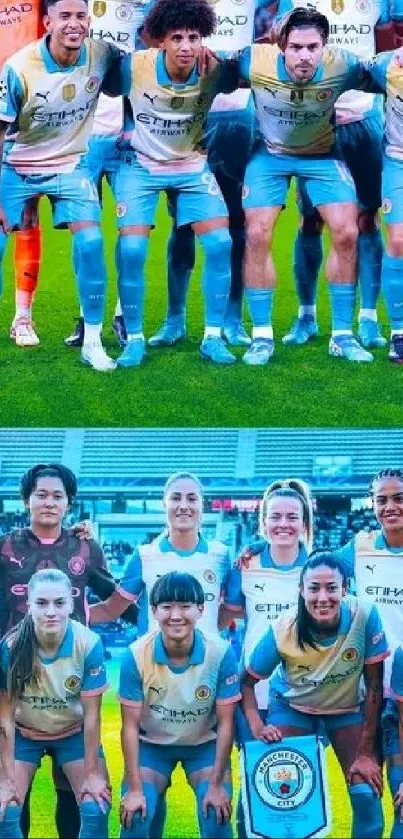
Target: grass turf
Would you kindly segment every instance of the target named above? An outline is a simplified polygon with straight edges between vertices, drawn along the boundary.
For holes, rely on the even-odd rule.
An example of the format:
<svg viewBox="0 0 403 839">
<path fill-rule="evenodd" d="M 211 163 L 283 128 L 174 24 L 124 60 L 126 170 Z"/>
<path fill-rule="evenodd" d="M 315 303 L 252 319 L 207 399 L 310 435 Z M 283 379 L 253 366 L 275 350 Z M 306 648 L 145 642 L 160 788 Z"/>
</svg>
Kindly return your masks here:
<svg viewBox="0 0 403 839">
<path fill-rule="evenodd" d="M 116 698 L 116 687 L 118 672 L 118 661 L 116 657 L 107 665 L 111 689 L 104 698 L 103 707 L 103 743 L 113 787 L 113 807 L 110 819 L 110 837 L 119 836 L 118 813 L 119 791 L 122 774 L 122 758 L 120 748 L 120 713 Z M 164 836 L 170 839 L 191 839 L 199 835 L 196 820 L 193 794 L 187 784 L 181 768 L 175 771 L 172 785 L 167 796 L 167 819 Z M 50 839 L 57 836 L 53 817 L 54 807 L 54 795 L 51 777 L 50 760 L 46 758 L 36 777 L 31 802 L 31 837 L 46 837 Z M 346 792 L 342 774 L 332 751 L 328 748 L 328 772 L 332 811 L 332 832 L 328 835 L 334 839 L 344 839 L 350 836 L 351 821 L 349 800 Z M 384 799 L 385 817 L 385 837 L 390 835 L 392 812 L 389 792 L 385 791 Z M 234 803 L 236 800 L 239 783 L 237 756 L 235 748 L 233 757 Z M 234 837 L 236 835 L 234 822 Z"/>
<path fill-rule="evenodd" d="M 202 303 L 200 289 L 201 258 L 199 254 L 190 290 L 188 308 L 188 338 L 174 348 L 150 351 L 141 369 L 118 370 L 108 374 L 97 373 L 80 365 L 79 351 L 63 347 L 63 338 L 70 334 L 78 307 L 70 259 L 70 234 L 52 230 L 49 206 L 43 201 L 44 255 L 34 316 L 41 343 L 39 347 L 23 349 L 15 346 L 7 335 L 13 312 L 12 247 L 8 248 L 5 264 L 5 291 L 0 310 L 0 386 L 3 426 L 144 426 L 165 427 L 198 426 L 320 426 L 379 427 L 400 425 L 402 414 L 400 394 L 402 370 L 387 361 L 387 350 L 377 350 L 374 364 L 360 365 L 328 357 L 330 318 L 327 290 L 321 278 L 318 308 L 321 336 L 307 347 L 285 348 L 279 339 L 287 330 L 297 307 L 292 278 L 292 249 L 297 222 L 294 200 L 290 199 L 289 209 L 283 214 L 276 234 L 275 255 L 279 278 L 279 288 L 274 307 L 274 323 L 277 346 L 275 357 L 267 368 L 247 368 L 240 360 L 243 350 L 235 350 L 239 363 L 229 368 L 213 366 L 199 359 L 198 348 L 202 334 Z M 145 331 L 149 337 L 160 324 L 166 308 L 166 242 L 170 224 L 162 203 L 148 259 Z M 110 328 L 116 293 L 114 262 L 115 221 L 111 196 L 106 194 L 104 230 L 109 278 L 108 304 L 104 331 L 106 347 L 116 358 L 119 352 Z"/>
</svg>

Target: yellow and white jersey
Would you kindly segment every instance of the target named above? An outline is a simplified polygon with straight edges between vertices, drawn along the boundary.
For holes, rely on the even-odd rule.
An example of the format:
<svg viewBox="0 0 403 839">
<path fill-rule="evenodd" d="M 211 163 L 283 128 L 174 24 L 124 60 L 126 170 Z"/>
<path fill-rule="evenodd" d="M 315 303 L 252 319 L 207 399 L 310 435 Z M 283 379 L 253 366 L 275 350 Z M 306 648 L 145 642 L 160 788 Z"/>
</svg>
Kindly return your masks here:
<svg viewBox="0 0 403 839">
<path fill-rule="evenodd" d="M 77 63 L 70 67 L 62 67 L 55 62 L 49 51 L 46 37 L 25 47 L 12 56 L 5 64 L 1 76 L 0 83 L 3 93 L 0 103 L 0 119 L 15 125 L 12 147 L 7 156 L 7 162 L 23 174 L 48 174 L 73 171 L 82 155 L 86 151 L 98 98 L 106 76 L 120 62 L 120 53 L 110 44 L 86 39 L 81 49 Z"/>
<path fill-rule="evenodd" d="M 144 706 L 140 726 L 140 738 L 147 742 L 163 745 L 197 745 L 216 739 L 216 704 L 236 703 L 241 698 L 236 659 L 231 646 L 217 635 L 195 631 L 193 646 L 187 665 L 183 667 L 173 666 L 170 662 L 159 630 L 154 630 L 131 644 L 122 661 L 120 674 L 119 697 L 122 704 Z"/>
<path fill-rule="evenodd" d="M 292 79 L 286 69 L 283 55 L 276 46 L 265 44 L 256 44 L 240 53 L 240 76 L 250 82 L 255 100 L 260 133 L 269 152 L 276 154 L 301 155 L 327 154 L 331 149 L 334 138 L 333 113 L 336 100 L 343 91 L 357 87 L 362 83 L 363 68 L 359 60 L 351 53 L 335 48 L 325 48 L 322 61 L 311 80 L 302 84 Z"/>
<path fill-rule="evenodd" d="M 166 71 L 163 50 L 151 49 L 135 53 L 130 58 L 130 80 L 126 79 L 125 89 L 130 88 L 128 95 L 132 111 L 129 127 L 130 145 L 136 151 L 139 162 L 152 172 L 163 171 L 167 173 L 200 171 L 204 168 L 206 152 L 200 146 L 203 134 L 203 125 L 214 97 L 220 89 L 222 69 L 219 65 L 208 75 L 200 78 L 195 67 L 186 83 L 182 85 L 174 84 Z"/>
<path fill-rule="evenodd" d="M 36 657 L 35 664 L 36 680 L 32 680 L 25 688 L 22 697 L 18 700 L 16 710 L 16 725 L 23 735 L 31 739 L 59 739 L 81 730 L 83 723 L 83 711 L 80 697 L 101 694 L 107 690 L 107 684 L 102 643 L 98 635 L 78 622 L 69 620 L 64 638 L 56 656 L 52 658 Z M 3 640 L 0 650 L 0 690 L 6 690 L 10 655 L 10 641 Z"/>
<path fill-rule="evenodd" d="M 368 60 L 374 56 L 376 51 L 375 36 L 375 29 L 378 22 L 385 22 L 389 17 L 386 0 L 315 0 L 315 9 L 327 17 L 330 27 L 328 45 L 352 52 L 363 59 Z M 336 120 L 338 124 L 342 124 L 362 120 L 373 111 L 375 104 L 375 98 L 373 94 L 352 90 L 342 94 L 336 104 Z M 278 10 L 280 16 L 297 7 L 311 7 L 312 3 L 307 0 L 280 0 Z"/>
<path fill-rule="evenodd" d="M 266 678 L 273 673 L 270 683 L 273 690 L 294 708 L 308 713 L 321 714 L 336 714 L 357 710 L 364 697 L 364 688 L 361 680 L 364 664 L 385 660 L 389 653 L 380 617 L 375 606 L 368 601 L 358 601 L 354 596 L 346 596 L 342 601 L 339 627 L 331 637 L 315 636 L 316 649 L 306 644 L 303 650 L 298 644 L 297 631 L 297 608 L 272 623 L 268 631 L 252 652 L 247 670 L 259 678 Z"/>
<path fill-rule="evenodd" d="M 138 598 L 138 632 L 142 635 L 157 626 L 149 601 L 150 592 L 157 578 L 176 569 L 188 573 L 197 579 L 202 587 L 205 599 L 204 612 L 198 623 L 201 630 L 211 633 L 218 632 L 218 615 L 222 592 L 227 576 L 230 571 L 230 561 L 228 549 L 224 544 L 218 541 L 208 541 L 201 535 L 194 551 L 181 551 L 174 549 L 165 532 L 148 544 L 139 546 L 129 563 L 124 575 L 119 584 L 119 591 L 129 599 Z"/>
</svg>

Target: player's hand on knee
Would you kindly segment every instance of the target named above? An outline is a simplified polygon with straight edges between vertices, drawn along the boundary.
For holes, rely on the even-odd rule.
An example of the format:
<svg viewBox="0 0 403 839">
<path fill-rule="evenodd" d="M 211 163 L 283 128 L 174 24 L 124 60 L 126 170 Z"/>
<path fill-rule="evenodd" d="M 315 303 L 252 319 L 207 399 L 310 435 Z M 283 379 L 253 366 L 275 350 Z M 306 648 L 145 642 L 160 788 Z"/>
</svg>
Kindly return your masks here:
<svg viewBox="0 0 403 839">
<path fill-rule="evenodd" d="M 22 803 L 20 794 L 13 779 L 3 779 L 0 783 L 0 823 L 4 820 L 5 813 L 8 806 L 12 803 L 19 805 L 23 804 Z"/>
<path fill-rule="evenodd" d="M 369 755 L 359 755 L 353 763 L 348 773 L 348 780 L 349 784 L 357 783 L 357 778 L 369 784 L 377 796 L 382 796 L 383 792 L 383 783 L 381 767 L 373 756 Z"/>
<path fill-rule="evenodd" d="M 121 799 L 120 808 L 120 822 L 122 826 L 127 829 L 130 829 L 133 817 L 134 817 L 136 813 L 141 820 L 145 819 L 147 811 L 146 799 L 142 792 L 137 792 L 128 790 Z"/>
<path fill-rule="evenodd" d="M 70 532 L 81 540 L 90 540 L 94 538 L 94 531 L 92 523 L 88 520 L 84 520 L 75 524 L 70 528 Z"/>
<path fill-rule="evenodd" d="M 92 798 L 99 807 L 102 813 L 106 813 L 111 804 L 112 798 L 111 787 L 103 775 L 93 774 L 87 776 L 82 784 L 79 795 L 79 802 L 88 797 Z"/>
<path fill-rule="evenodd" d="M 281 741 L 283 736 L 281 730 L 272 724 L 262 725 L 259 734 L 259 736 L 255 739 L 259 739 L 265 742 L 277 742 Z"/>
<path fill-rule="evenodd" d="M 208 814 L 208 807 L 210 806 L 214 808 L 218 823 L 221 824 L 230 820 L 232 811 L 231 799 L 223 785 L 218 785 L 210 784 L 204 797 L 202 807 L 203 814 L 206 818 Z"/>
</svg>

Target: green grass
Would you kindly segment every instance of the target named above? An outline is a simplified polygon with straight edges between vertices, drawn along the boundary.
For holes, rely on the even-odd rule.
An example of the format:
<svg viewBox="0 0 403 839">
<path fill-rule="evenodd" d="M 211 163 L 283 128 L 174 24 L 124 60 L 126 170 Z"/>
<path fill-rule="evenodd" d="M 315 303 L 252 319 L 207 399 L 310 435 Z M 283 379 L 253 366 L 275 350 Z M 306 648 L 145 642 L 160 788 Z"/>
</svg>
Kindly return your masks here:
<svg viewBox="0 0 403 839">
<path fill-rule="evenodd" d="M 108 666 L 110 682 L 113 687 L 104 698 L 103 709 L 103 744 L 113 787 L 113 807 L 110 820 L 110 837 L 119 836 L 118 815 L 119 791 L 122 774 L 122 760 L 119 737 L 120 723 L 120 714 L 115 692 L 118 666 L 116 658 Z M 167 804 L 168 808 L 167 819 L 164 836 L 170 839 L 191 839 L 198 836 L 193 794 L 187 784 L 182 769 L 177 769 L 174 775 L 172 786 L 168 793 Z M 50 761 L 46 759 L 36 777 L 31 802 L 31 837 L 48 837 L 52 839 L 57 836 L 53 816 L 54 795 L 50 767 Z M 330 837 L 345 839 L 350 836 L 350 806 L 342 774 L 333 753 L 328 748 L 328 771 L 333 823 Z M 389 791 L 384 794 L 385 820 L 385 837 L 390 835 L 392 812 Z M 235 803 L 239 786 L 239 779 L 236 749 L 233 758 L 234 801 Z"/>
<path fill-rule="evenodd" d="M 274 328 L 278 340 L 276 355 L 267 368 L 248 368 L 240 362 L 230 368 L 213 367 L 200 360 L 197 349 L 202 335 L 202 304 L 200 290 L 200 255 L 190 289 L 188 309 L 188 338 L 176 348 L 150 351 L 145 364 L 140 369 L 118 370 L 110 374 L 97 373 L 81 366 L 78 352 L 64 347 L 63 338 L 71 332 L 78 307 L 70 260 L 70 235 L 51 230 L 49 207 L 44 201 L 44 256 L 34 315 L 41 342 L 40 348 L 16 348 L 7 337 L 13 313 L 12 247 L 8 249 L 5 271 L 5 291 L 0 310 L 0 385 L 3 426 L 205 426 L 350 426 L 354 427 L 399 426 L 401 421 L 401 370 L 387 361 L 387 350 L 377 351 L 375 364 L 359 365 L 327 357 L 330 317 L 327 292 L 322 277 L 319 298 L 320 339 L 303 348 L 285 348 L 280 341 L 297 309 L 292 279 L 292 248 L 297 221 L 294 201 L 290 199 L 290 208 L 282 215 L 276 237 L 275 254 L 279 277 L 279 287 L 274 310 Z M 145 327 L 147 337 L 155 331 L 164 316 L 166 303 L 165 254 L 169 226 L 165 209 L 161 206 L 149 256 Z M 114 264 L 115 222 L 111 197 L 106 195 L 104 226 L 107 258 L 110 281 L 104 343 L 113 356 L 119 355 L 110 327 L 116 291 Z M 236 350 L 239 360 L 243 350 Z"/>
</svg>

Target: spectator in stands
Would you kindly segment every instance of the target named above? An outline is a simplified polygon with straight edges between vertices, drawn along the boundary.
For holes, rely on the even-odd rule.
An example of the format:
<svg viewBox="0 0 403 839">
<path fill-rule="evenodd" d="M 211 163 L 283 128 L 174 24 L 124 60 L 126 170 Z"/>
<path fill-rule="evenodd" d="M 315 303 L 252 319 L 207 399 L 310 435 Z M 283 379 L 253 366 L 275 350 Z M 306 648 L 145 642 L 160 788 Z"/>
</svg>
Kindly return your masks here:
<svg viewBox="0 0 403 839">
<path fill-rule="evenodd" d="M 100 696 L 108 689 L 101 641 L 95 633 L 70 617 L 74 609 L 71 580 L 61 571 L 54 568 L 44 568 L 34 574 L 28 582 L 28 612 L 3 640 L 0 649 L 0 735 L 2 764 L 0 772 L 0 839 L 23 839 L 20 825 L 21 807 L 44 754 L 51 753 L 70 781 L 79 805 L 81 828 L 75 836 L 97 839 L 108 836 L 108 816 L 111 800 L 111 794 L 106 767 L 100 748 Z"/>
<path fill-rule="evenodd" d="M 125 775 L 120 812 L 122 826 L 121 839 L 131 839 L 160 836 L 152 826 L 159 799 L 163 796 L 170 783 L 172 772 L 181 761 L 196 797 L 200 835 L 206 839 L 230 839 L 232 833 L 230 820 L 232 794 L 230 760 L 233 737 L 233 710 L 240 697 L 237 663 L 232 647 L 217 635 L 205 634 L 197 629 L 204 609 L 205 594 L 199 581 L 189 574 L 173 571 L 160 577 L 151 588 L 150 601 L 157 627 L 131 645 L 122 659 L 119 692 L 122 709 L 122 742 L 125 766 Z M 165 708 L 173 710 L 168 727 L 163 715 L 150 711 L 161 693 Z"/>
<path fill-rule="evenodd" d="M 231 570 L 225 590 L 224 599 L 220 614 L 221 626 L 227 623 L 235 617 L 245 616 L 246 622 L 243 653 L 247 664 L 252 649 L 266 631 L 268 624 L 297 603 L 299 581 L 301 568 L 307 558 L 312 542 L 312 502 L 307 484 L 297 479 L 276 480 L 268 486 L 264 494 L 260 510 L 260 532 L 261 540 L 243 553 L 236 567 Z M 252 737 L 241 710 L 236 713 L 236 737 L 239 745 Z M 268 682 L 262 682 L 259 686 L 257 699 L 262 720 L 266 717 L 268 704 Z M 244 815 L 240 798 L 237 815 L 239 837 L 245 837 Z"/>
<path fill-rule="evenodd" d="M 269 742 L 278 742 L 284 737 L 317 734 L 323 725 L 344 773 L 353 813 L 352 839 L 376 839 L 383 835 L 383 816 L 380 798 L 382 794 L 382 774 L 377 745 L 377 732 L 382 710 L 382 695 L 383 661 L 389 654 L 380 616 L 375 605 L 347 594 L 347 580 L 343 566 L 332 552 L 322 552 L 310 557 L 301 570 L 298 605 L 272 623 L 251 654 L 242 682 L 243 708 L 254 738 Z M 262 721 L 256 705 L 255 688 L 257 681 L 270 677 L 270 709 L 266 721 Z M 301 668 L 309 675 L 301 679 Z M 365 693 L 362 684 L 362 676 L 365 684 Z"/>
<path fill-rule="evenodd" d="M 386 468 L 373 477 L 370 486 L 374 514 L 380 528 L 360 531 L 338 554 L 346 575 L 353 579 L 358 598 L 370 599 L 378 608 L 392 652 L 401 647 L 403 636 L 403 470 L 396 468 Z M 401 795 L 400 788 L 403 783 L 402 749 L 399 742 L 399 721 L 401 705 L 387 702 L 383 715 L 383 750 L 386 760 L 389 785 L 396 805 L 396 816 L 392 836 L 396 839 L 403 837 L 403 824 L 400 819 L 401 807 Z M 386 697 L 390 696 L 391 666 L 388 661 L 385 670 L 384 688 Z"/>
<path fill-rule="evenodd" d="M 73 618 L 83 624 L 87 624 L 88 612 L 86 597 L 86 586 L 90 587 L 101 599 L 108 598 L 116 589 L 115 582 L 107 568 L 100 546 L 93 539 L 83 539 L 63 527 L 64 517 L 74 501 L 77 491 L 76 477 L 69 469 L 59 464 L 37 464 L 23 475 L 20 487 L 22 497 L 30 516 L 30 527 L 4 534 L 0 539 L 0 636 L 20 622 L 26 613 L 28 585 L 32 575 L 41 568 L 55 567 L 65 572 L 72 584 L 73 598 Z M 55 776 L 57 793 L 56 822 L 60 839 L 67 839 L 78 836 L 80 825 L 79 815 L 75 797 L 65 778 L 58 771 Z M 29 822 L 28 795 L 23 813 L 23 832 L 26 837 L 29 832 Z"/>
</svg>

